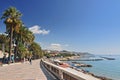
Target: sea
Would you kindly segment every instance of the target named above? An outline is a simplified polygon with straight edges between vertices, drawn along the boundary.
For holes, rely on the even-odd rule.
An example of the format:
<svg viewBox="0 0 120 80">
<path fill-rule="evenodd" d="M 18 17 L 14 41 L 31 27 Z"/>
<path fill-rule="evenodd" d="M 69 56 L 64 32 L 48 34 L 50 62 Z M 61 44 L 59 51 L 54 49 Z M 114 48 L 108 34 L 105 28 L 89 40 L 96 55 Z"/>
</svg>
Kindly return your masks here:
<svg viewBox="0 0 120 80">
<path fill-rule="evenodd" d="M 109 78 L 113 80 L 120 80 L 120 55 L 107 55 L 106 57 L 106 55 L 103 57 L 114 58 L 116 59 L 114 60 L 106 60 L 106 59 L 98 61 L 75 61 L 78 62 L 92 65 L 92 67 L 82 68 L 84 67 L 78 67 L 76 68 L 81 68 L 85 70 L 95 74 L 96 75 L 105 77 Z M 73 67 L 72 63 L 73 65 L 72 61 L 67 62 L 70 63 Z M 96 57 L 98 58 L 100 56 L 97 55 Z"/>
</svg>

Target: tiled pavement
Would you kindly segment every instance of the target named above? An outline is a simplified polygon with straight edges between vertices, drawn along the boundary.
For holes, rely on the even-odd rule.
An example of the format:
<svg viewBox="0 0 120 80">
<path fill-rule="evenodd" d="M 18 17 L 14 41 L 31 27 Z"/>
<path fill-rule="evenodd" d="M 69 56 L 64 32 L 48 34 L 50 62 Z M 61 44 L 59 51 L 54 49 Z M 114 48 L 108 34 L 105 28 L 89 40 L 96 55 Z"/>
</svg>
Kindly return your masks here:
<svg viewBox="0 0 120 80">
<path fill-rule="evenodd" d="M 40 60 L 34 60 L 33 62 L 32 60 L 32 65 L 28 63 L 30 62 L 24 63 L 16 64 L 4 66 L 2 67 L 0 67 L 0 80 L 48 80 L 46 76 L 44 74 L 41 68 L 40 67 Z M 52 78 L 51 80 L 53 80 Z"/>
</svg>

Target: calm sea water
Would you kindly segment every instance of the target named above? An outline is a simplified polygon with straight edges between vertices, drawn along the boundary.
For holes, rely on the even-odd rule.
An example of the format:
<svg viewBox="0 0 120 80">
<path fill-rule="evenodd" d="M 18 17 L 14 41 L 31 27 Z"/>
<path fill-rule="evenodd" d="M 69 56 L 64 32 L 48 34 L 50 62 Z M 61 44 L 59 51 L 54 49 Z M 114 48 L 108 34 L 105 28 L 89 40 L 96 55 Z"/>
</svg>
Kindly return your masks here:
<svg viewBox="0 0 120 80">
<path fill-rule="evenodd" d="M 90 64 L 94 67 L 88 68 L 84 68 L 82 69 L 88 70 L 88 71 L 93 73 L 99 76 L 102 76 L 110 78 L 114 80 L 120 80 L 120 56 L 106 56 L 109 57 L 115 58 L 115 60 L 109 60 L 95 61 L 79 61 L 77 62 L 82 62 L 88 64 Z"/>
</svg>

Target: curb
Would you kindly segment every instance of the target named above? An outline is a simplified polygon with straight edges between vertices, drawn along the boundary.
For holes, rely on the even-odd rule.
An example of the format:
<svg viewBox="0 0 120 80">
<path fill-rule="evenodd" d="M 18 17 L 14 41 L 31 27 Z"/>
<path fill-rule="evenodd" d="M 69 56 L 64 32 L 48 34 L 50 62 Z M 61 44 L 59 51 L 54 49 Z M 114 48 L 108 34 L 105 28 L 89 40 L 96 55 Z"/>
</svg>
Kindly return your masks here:
<svg viewBox="0 0 120 80">
<path fill-rule="evenodd" d="M 0 65 L 0 67 L 8 66 L 11 65 L 22 64 L 20 61 L 19 63 L 17 63 L 5 64 Z"/>
</svg>

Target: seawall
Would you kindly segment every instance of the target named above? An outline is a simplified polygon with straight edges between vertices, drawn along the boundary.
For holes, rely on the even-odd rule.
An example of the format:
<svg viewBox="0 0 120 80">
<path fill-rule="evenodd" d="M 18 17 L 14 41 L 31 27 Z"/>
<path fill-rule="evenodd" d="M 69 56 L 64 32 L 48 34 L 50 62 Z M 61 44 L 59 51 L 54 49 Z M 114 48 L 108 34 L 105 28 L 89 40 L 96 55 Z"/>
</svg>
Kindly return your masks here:
<svg viewBox="0 0 120 80">
<path fill-rule="evenodd" d="M 42 60 L 41 63 L 43 66 L 53 74 L 60 80 L 100 80 L 100 79 L 90 75 L 82 72 L 80 71 L 78 71 L 69 67 L 61 67 L 50 62 L 45 60 Z"/>
</svg>

